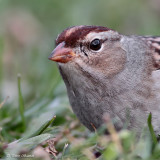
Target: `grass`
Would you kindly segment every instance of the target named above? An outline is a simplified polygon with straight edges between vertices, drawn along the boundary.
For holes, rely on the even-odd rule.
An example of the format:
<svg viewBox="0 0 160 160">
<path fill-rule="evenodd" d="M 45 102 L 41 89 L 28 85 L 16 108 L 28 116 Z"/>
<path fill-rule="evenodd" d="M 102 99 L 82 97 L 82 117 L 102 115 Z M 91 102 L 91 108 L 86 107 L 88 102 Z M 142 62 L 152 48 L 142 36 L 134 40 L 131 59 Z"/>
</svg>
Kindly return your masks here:
<svg viewBox="0 0 160 160">
<path fill-rule="evenodd" d="M 54 116 L 53 113 L 49 114 L 51 105 L 48 101 L 41 102 L 26 110 L 24 106 L 23 96 L 22 96 L 20 76 L 18 76 L 18 86 L 19 108 L 19 114 L 13 115 L 9 119 L 6 115 L 0 123 L 2 127 L 0 131 L 0 158 L 7 158 L 24 159 L 25 157 L 29 157 L 33 159 L 44 159 L 45 154 L 46 155 L 51 158 L 59 160 L 60 159 L 64 160 L 81 159 L 92 160 L 99 156 L 99 159 L 112 160 L 156 160 L 160 159 L 160 145 L 157 141 L 151 122 L 152 117 L 150 113 L 148 120 L 148 125 L 150 132 L 148 135 L 147 128 L 139 139 L 136 137 L 134 132 L 129 131 L 124 129 L 119 132 L 116 131 L 110 119 L 107 117 L 106 124 L 101 128 L 93 133 L 91 133 L 81 125 L 75 116 L 68 107 L 60 103 L 65 100 L 66 96 L 62 94 L 55 95 L 55 99 L 51 102 L 54 110 Z M 0 105 L 0 110 L 5 113 L 6 112 L 5 108 L 8 106 L 5 106 L 6 100 L 4 100 Z M 44 112 L 43 116 L 41 111 L 39 115 L 36 112 L 40 110 Z M 106 128 L 110 134 L 106 135 L 105 133 Z M 46 106 L 48 109 L 48 113 L 45 113 Z M 41 152 L 36 151 L 41 148 Z M 54 107 L 58 105 L 58 108 Z"/>
</svg>

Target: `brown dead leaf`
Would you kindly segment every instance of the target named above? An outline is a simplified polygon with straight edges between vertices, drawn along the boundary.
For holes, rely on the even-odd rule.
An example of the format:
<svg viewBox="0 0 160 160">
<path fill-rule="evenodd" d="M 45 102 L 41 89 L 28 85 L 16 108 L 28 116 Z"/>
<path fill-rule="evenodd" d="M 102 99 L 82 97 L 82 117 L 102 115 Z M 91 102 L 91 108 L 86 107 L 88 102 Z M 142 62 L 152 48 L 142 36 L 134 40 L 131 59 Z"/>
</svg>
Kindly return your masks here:
<svg viewBox="0 0 160 160">
<path fill-rule="evenodd" d="M 57 157 L 58 152 L 57 151 L 55 148 L 55 143 L 57 139 L 53 138 L 54 139 L 51 139 L 47 141 L 48 145 L 45 149 L 46 152 L 53 155 L 55 157 Z"/>
</svg>

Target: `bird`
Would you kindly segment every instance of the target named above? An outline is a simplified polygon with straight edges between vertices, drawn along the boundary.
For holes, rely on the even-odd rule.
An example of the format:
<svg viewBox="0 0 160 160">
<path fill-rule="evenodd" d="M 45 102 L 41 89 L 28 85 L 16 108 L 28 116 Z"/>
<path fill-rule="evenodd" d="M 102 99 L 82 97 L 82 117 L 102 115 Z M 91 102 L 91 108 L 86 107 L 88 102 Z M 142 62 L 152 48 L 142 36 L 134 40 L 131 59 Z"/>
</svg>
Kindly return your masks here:
<svg viewBox="0 0 160 160">
<path fill-rule="evenodd" d="M 141 133 L 146 126 L 147 128 L 147 119 L 149 114 L 152 113 L 152 124 L 156 135 L 160 135 L 160 36 L 123 35 L 116 31 L 102 26 L 92 26 L 83 25 L 79 26 L 74 26 L 66 29 L 56 38 L 56 47 L 52 52 L 48 58 L 57 63 L 60 73 L 65 84 L 72 109 L 82 124 L 92 131 L 101 127 L 104 123 L 104 115 L 108 113 L 117 131 L 122 130 L 126 124 L 128 130 L 132 130 L 137 133 Z"/>
</svg>

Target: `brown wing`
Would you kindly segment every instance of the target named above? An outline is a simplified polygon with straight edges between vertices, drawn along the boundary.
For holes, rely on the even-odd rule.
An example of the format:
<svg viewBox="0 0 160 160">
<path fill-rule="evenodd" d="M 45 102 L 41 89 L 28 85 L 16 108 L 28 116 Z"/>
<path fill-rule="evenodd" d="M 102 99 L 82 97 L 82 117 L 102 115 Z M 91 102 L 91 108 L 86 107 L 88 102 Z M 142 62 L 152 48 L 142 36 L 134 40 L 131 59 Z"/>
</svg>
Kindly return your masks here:
<svg viewBox="0 0 160 160">
<path fill-rule="evenodd" d="M 153 59 L 155 64 L 155 68 L 158 69 L 160 69 L 160 36 L 146 36 L 144 37 L 140 37 L 144 40 L 148 40 L 147 41 L 151 46 L 153 49 Z"/>
</svg>

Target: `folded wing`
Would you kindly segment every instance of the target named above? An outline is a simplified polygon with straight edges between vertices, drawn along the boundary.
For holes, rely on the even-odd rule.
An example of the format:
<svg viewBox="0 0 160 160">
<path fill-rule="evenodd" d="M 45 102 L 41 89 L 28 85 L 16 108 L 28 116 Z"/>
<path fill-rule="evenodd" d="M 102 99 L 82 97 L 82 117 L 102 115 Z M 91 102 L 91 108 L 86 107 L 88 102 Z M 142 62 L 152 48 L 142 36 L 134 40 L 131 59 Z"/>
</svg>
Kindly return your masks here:
<svg viewBox="0 0 160 160">
<path fill-rule="evenodd" d="M 155 68 L 159 70 L 160 70 L 160 36 L 145 36 L 140 38 L 142 38 L 142 39 L 147 41 L 151 46 L 153 49 L 153 59 L 155 64 Z"/>
</svg>

